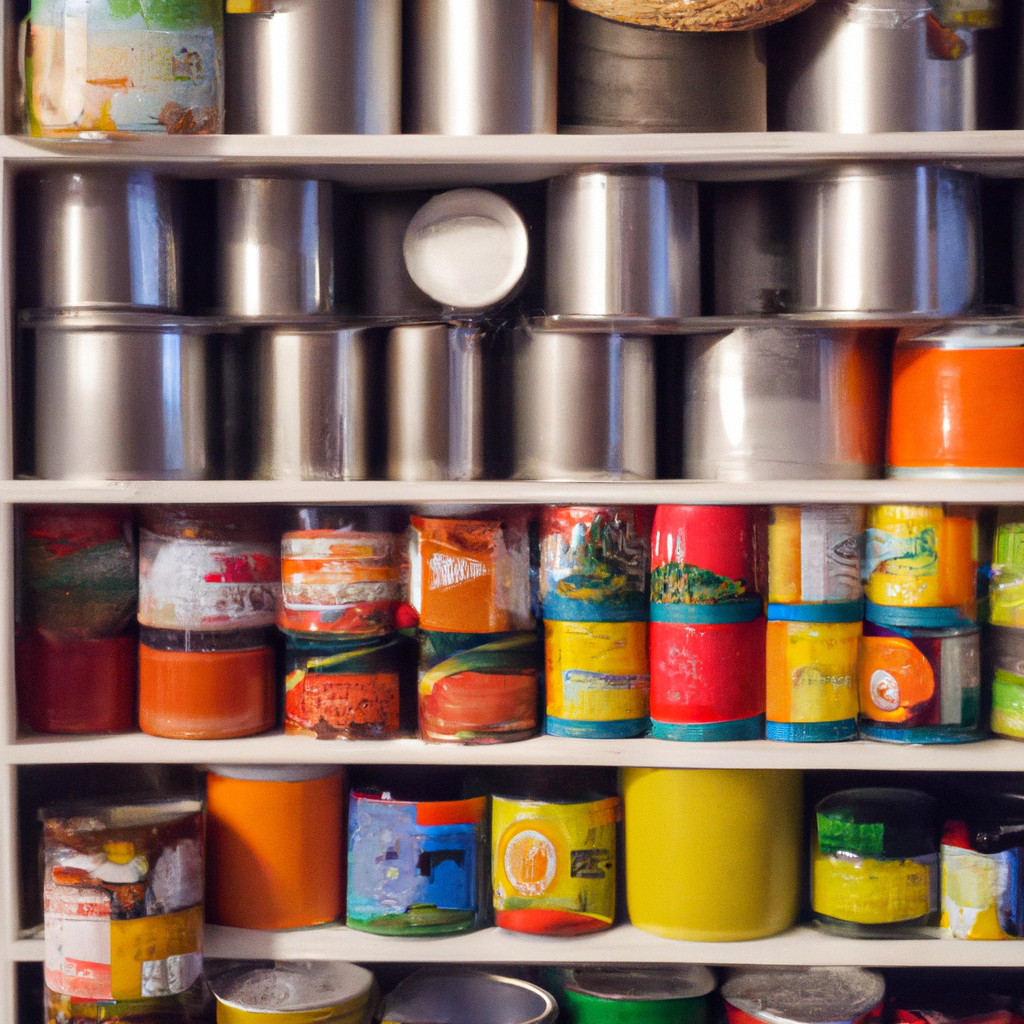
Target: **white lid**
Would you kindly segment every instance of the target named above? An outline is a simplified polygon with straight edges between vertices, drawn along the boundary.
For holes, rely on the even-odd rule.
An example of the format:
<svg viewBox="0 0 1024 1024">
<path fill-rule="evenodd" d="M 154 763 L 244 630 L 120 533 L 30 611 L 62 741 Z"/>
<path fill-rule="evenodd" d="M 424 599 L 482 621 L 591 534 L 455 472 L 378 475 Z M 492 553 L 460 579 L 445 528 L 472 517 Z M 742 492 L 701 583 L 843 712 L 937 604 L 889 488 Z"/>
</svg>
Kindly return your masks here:
<svg viewBox="0 0 1024 1024">
<path fill-rule="evenodd" d="M 525 224 L 513 206 L 495 193 L 480 189 L 457 189 L 435 196 L 417 211 L 406 229 L 403 247 L 406 269 L 417 286 L 433 300 L 455 309 L 480 310 L 498 304 L 513 291 L 525 271 L 528 253 L 528 239 Z"/>
<path fill-rule="evenodd" d="M 209 765 L 205 767 L 208 772 L 227 778 L 248 781 L 300 782 L 315 780 L 343 773 L 341 766 L 308 764 L 294 765 Z"/>
</svg>

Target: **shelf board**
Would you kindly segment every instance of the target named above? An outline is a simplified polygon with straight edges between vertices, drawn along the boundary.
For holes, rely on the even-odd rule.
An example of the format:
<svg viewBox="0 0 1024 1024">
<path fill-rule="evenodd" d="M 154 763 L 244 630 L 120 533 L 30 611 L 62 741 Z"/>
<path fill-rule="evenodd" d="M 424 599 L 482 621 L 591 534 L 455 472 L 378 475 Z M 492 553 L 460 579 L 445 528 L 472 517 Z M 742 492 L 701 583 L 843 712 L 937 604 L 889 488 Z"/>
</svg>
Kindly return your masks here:
<svg viewBox="0 0 1024 1024">
<path fill-rule="evenodd" d="M 385 741 L 321 741 L 277 733 L 232 740 L 172 740 L 136 733 L 112 736 L 80 737 L 35 736 L 18 739 L 1 753 L 9 764 L 96 764 L 100 763 L 209 764 L 310 763 L 392 765 L 464 765 L 468 766 L 569 765 L 697 768 L 762 768 L 819 770 L 908 771 L 1024 771 L 1024 743 L 994 738 L 971 744 L 911 746 L 861 740 L 841 743 L 787 743 L 764 740 L 752 741 L 689 743 L 647 738 L 616 740 L 574 739 L 542 736 L 516 743 L 465 746 L 454 744 L 428 744 L 414 738 Z"/>
<path fill-rule="evenodd" d="M 815 171 L 837 161 L 893 161 L 938 162 L 1003 177 L 1024 177 L 1024 131 L 974 131 L 970 132 L 851 134 L 768 132 L 759 133 L 463 136 L 402 135 L 360 136 L 183 136 L 141 135 L 130 138 L 85 140 L 42 140 L 10 135 L 0 138 L 0 157 L 18 166 L 68 162 L 132 162 L 173 167 L 178 174 L 200 176 L 235 173 L 255 166 L 337 180 L 356 186 L 377 188 L 534 181 L 588 165 L 673 165 L 686 171 L 690 177 L 702 180 L 780 177 Z"/>
<path fill-rule="evenodd" d="M 800 926 L 770 938 L 747 942 L 705 943 L 664 939 L 625 924 L 593 935 L 564 938 L 532 936 L 491 928 L 455 936 L 407 938 L 372 935 L 340 926 L 285 932 L 255 932 L 207 925 L 204 942 L 206 957 L 231 959 L 340 959 L 361 962 L 553 963 L 580 962 L 698 963 L 713 965 L 841 965 L 889 967 L 911 966 L 952 967 L 1024 967 L 1024 942 L 963 941 L 950 939 L 912 939 L 885 941 L 841 938 L 822 933 L 810 926 Z M 8 958 L 21 961 L 42 961 L 43 939 L 26 939 L 11 943 Z"/>
<path fill-rule="evenodd" d="M 783 480 L 739 482 L 694 480 L 616 481 L 524 481 L 520 480 L 404 482 L 394 481 L 79 481 L 19 480 L 0 482 L 0 501 L 17 504 L 46 503 L 109 503 L 120 504 L 209 503 L 341 504 L 444 505 L 528 504 L 791 503 L 908 503 L 923 504 L 951 501 L 979 503 L 1024 503 L 1024 476 L 977 479 Z"/>
</svg>

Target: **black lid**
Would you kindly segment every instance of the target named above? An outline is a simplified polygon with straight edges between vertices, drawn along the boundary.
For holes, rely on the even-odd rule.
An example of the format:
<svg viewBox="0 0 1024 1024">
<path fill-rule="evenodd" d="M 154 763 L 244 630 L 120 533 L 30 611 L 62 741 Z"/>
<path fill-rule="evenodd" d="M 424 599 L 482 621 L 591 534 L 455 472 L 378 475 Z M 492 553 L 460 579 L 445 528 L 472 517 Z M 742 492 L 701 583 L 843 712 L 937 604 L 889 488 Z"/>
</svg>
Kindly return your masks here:
<svg viewBox="0 0 1024 1024">
<path fill-rule="evenodd" d="M 823 854 L 849 853 L 866 859 L 899 859 L 929 855 L 937 852 L 937 809 L 935 800 L 926 794 L 915 790 L 891 788 L 863 788 L 837 792 L 820 801 L 816 808 L 816 823 L 819 848 Z"/>
</svg>

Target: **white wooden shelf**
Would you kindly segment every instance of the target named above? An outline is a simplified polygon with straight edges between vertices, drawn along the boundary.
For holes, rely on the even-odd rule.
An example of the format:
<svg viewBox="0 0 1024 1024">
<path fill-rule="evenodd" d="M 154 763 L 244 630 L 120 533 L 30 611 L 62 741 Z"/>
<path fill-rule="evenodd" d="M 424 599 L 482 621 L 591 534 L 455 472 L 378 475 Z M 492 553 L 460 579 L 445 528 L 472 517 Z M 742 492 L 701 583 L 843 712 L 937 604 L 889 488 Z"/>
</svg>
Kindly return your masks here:
<svg viewBox="0 0 1024 1024">
<path fill-rule="evenodd" d="M 435 765 L 468 766 L 563 765 L 707 768 L 766 768 L 812 770 L 916 771 L 1024 771 L 1024 742 L 993 738 L 970 744 L 910 746 L 863 740 L 839 743 L 786 743 L 767 740 L 693 743 L 647 738 L 616 740 L 577 739 L 543 736 L 515 743 L 470 746 L 425 743 L 415 738 L 380 741 L 323 741 L 274 733 L 232 740 L 174 740 L 133 733 L 111 736 L 77 737 L 32 736 L 20 738 L 6 748 L 6 760 L 12 765 L 129 763 L 182 764 L 324 763 L 346 765 Z"/>
<path fill-rule="evenodd" d="M 709 943 L 663 939 L 627 924 L 586 936 L 563 938 L 524 935 L 493 928 L 454 936 L 405 938 L 372 935 L 340 926 L 285 932 L 262 932 L 207 926 L 205 932 L 205 955 L 212 958 L 251 959 L 341 959 L 362 962 L 560 963 L 571 962 L 670 962 L 718 965 L 840 965 L 894 967 L 908 966 L 1024 968 L 1024 941 L 967 941 L 933 938 L 884 941 L 842 938 L 822 933 L 812 926 L 800 926 L 770 938 L 745 942 Z M 10 944 L 9 957 L 19 961 L 40 961 L 43 957 L 42 939 L 23 939 Z"/>
<path fill-rule="evenodd" d="M 19 504 L 46 503 L 101 503 L 148 504 L 171 503 L 271 503 L 291 505 L 342 504 L 438 505 L 532 504 L 789 503 L 840 502 L 869 504 L 895 502 L 924 504 L 950 501 L 988 504 L 1024 503 L 1024 476 L 968 479 L 784 480 L 737 482 L 697 480 L 613 481 L 561 481 L 547 482 L 512 480 L 447 482 L 357 481 L 70 481 L 27 480 L 0 481 L 0 502 Z"/>
</svg>

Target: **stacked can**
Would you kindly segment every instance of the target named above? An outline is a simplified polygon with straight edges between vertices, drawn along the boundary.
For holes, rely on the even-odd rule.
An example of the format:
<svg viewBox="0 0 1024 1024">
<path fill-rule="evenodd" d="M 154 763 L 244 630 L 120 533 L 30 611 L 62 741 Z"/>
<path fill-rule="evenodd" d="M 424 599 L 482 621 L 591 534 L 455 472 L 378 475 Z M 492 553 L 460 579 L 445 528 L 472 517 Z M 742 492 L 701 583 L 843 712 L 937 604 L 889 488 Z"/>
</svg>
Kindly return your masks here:
<svg viewBox="0 0 1024 1024">
<path fill-rule="evenodd" d="M 859 655 L 860 731 L 867 738 L 906 743 L 938 743 L 967 742 L 981 737 L 980 631 L 976 623 L 977 549 L 977 521 L 975 511 L 961 507 L 884 505 L 869 507 L 863 573 L 866 580 L 866 620 Z"/>
<path fill-rule="evenodd" d="M 996 734 L 1024 739 L 1024 507 L 1004 507 L 999 510 L 993 547 L 989 596 L 990 647 L 993 670 L 991 728 Z"/>
<path fill-rule="evenodd" d="M 270 633 L 274 623 L 280 570 L 273 520 L 265 509 L 238 506 L 152 506 L 141 513 L 139 585 L 139 724 L 143 732 L 172 738 L 217 739 L 256 734 L 270 729 L 275 722 L 274 655 Z"/>
<path fill-rule="evenodd" d="M 798 507 L 778 506 L 771 509 L 768 528 L 769 570 L 766 675 L 767 679 L 766 734 L 768 739 L 803 742 L 848 740 L 856 737 L 859 705 L 857 668 L 859 640 L 862 632 L 863 602 L 859 552 L 865 516 L 861 506 L 822 505 Z"/>
<path fill-rule="evenodd" d="M 540 597 L 545 633 L 546 732 L 553 735 L 589 738 L 622 738 L 643 735 L 649 726 L 649 676 L 647 646 L 647 591 L 649 519 L 643 508 L 575 507 L 547 507 L 542 514 L 540 548 Z"/>
<path fill-rule="evenodd" d="M 425 740 L 437 742 L 488 743 L 525 739 L 536 732 L 538 688 L 537 641 L 530 610 L 528 530 L 525 515 L 507 513 L 503 519 L 451 519 L 412 517 L 409 543 L 410 599 L 419 615 L 420 652 L 418 694 L 420 736 Z"/>
<path fill-rule="evenodd" d="M 678 740 L 752 740 L 763 736 L 765 704 L 765 643 L 766 625 L 761 594 L 765 580 L 767 547 L 763 509 L 755 506 L 658 506 L 652 531 L 649 653 L 650 659 L 652 736 Z"/>
<path fill-rule="evenodd" d="M 394 515 L 387 509 L 354 510 L 302 508 L 295 513 L 294 529 L 284 534 L 281 543 L 282 592 L 276 623 L 286 636 L 285 733 L 326 738 L 384 739 L 396 736 L 400 728 L 400 662 L 403 644 L 396 632 L 403 593 L 401 576 L 402 540 Z"/>
</svg>

